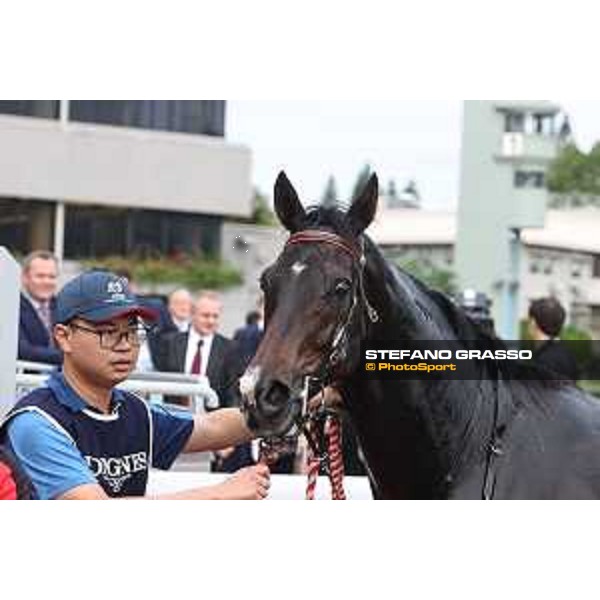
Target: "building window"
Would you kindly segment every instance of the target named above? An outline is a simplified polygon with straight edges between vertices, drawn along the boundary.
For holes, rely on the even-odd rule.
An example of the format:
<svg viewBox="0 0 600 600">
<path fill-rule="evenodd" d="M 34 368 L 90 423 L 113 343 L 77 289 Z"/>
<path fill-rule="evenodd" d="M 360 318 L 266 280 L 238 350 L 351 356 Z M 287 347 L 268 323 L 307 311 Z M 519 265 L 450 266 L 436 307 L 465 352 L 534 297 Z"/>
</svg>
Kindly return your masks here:
<svg viewBox="0 0 600 600">
<path fill-rule="evenodd" d="M 2 100 L 0 103 L 0 114 L 9 114 L 13 115 L 53 119 L 57 119 L 59 114 L 59 100 Z"/>
<path fill-rule="evenodd" d="M 545 187 L 545 173 L 541 171 L 516 171 L 514 175 L 514 185 L 518 188 L 536 188 L 540 189 Z"/>
<path fill-rule="evenodd" d="M 220 252 L 221 228 L 222 218 L 214 216 L 139 209 L 135 210 L 102 207 L 82 206 L 67 206 L 65 232 L 65 257 L 72 259 L 100 258 L 113 255 L 133 255 L 142 257 L 191 255 L 209 257 L 218 257 Z"/>
<path fill-rule="evenodd" d="M 533 124 L 533 133 L 540 135 L 550 136 L 554 134 L 554 116 L 549 114 L 535 114 L 532 116 Z"/>
<path fill-rule="evenodd" d="M 71 100 L 70 105 L 70 119 L 74 121 L 121 126 L 186 133 L 199 134 L 223 137 L 225 129 L 225 101 L 217 100 L 204 101 L 138 100 Z"/>
<path fill-rule="evenodd" d="M 525 123 L 525 119 L 524 114 L 518 113 L 508 112 L 505 116 L 505 133 L 520 133 L 524 132 Z"/>
<path fill-rule="evenodd" d="M 600 278 L 600 255 L 594 255 L 592 259 L 592 277 L 595 278 Z"/>
</svg>

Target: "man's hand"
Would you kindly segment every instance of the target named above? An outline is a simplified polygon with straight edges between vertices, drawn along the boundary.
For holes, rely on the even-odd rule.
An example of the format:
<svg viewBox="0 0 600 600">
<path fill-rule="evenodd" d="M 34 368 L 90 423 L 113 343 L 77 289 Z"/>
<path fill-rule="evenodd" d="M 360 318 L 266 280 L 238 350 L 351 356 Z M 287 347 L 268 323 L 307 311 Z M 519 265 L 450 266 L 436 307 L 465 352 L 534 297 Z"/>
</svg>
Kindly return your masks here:
<svg viewBox="0 0 600 600">
<path fill-rule="evenodd" d="M 234 499 L 247 500 L 259 500 L 263 499 L 267 496 L 270 485 L 270 473 L 267 466 L 262 464 L 239 470 L 231 477 L 221 484 L 217 485 L 219 496 L 223 499 L 236 500 Z"/>
</svg>

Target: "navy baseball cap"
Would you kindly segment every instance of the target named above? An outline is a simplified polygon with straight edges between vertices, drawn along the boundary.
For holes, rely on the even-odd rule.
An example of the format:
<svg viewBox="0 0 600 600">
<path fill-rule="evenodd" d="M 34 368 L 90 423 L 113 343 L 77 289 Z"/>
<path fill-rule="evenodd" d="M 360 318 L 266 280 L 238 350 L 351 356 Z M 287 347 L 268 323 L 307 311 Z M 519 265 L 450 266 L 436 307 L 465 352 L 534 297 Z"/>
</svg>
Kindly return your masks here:
<svg viewBox="0 0 600 600">
<path fill-rule="evenodd" d="M 57 296 L 56 301 L 56 323 L 66 323 L 76 317 L 93 322 L 103 322 L 118 318 L 130 316 L 139 316 L 148 320 L 156 320 L 158 316 L 156 312 L 140 304 L 136 296 L 131 292 L 126 278 L 118 276 L 110 271 L 98 269 L 94 269 L 82 273 L 64 286 Z"/>
</svg>

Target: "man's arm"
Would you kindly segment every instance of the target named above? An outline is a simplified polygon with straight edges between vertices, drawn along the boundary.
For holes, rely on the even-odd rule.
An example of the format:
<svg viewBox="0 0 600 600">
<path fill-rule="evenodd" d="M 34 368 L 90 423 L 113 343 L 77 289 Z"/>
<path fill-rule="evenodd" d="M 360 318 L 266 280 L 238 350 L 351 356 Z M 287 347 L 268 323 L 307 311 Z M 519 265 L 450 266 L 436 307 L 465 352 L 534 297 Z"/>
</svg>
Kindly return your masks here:
<svg viewBox="0 0 600 600">
<path fill-rule="evenodd" d="M 243 416 L 240 410 L 236 408 L 227 408 L 218 410 L 202 415 L 195 415 L 194 420 L 194 426 L 191 434 L 182 452 L 198 452 L 219 450 L 231 446 L 235 446 L 253 439 L 254 435 L 247 427 Z"/>
<path fill-rule="evenodd" d="M 201 488 L 196 488 L 173 493 L 151 496 L 119 498 L 119 499 L 158 500 L 162 499 L 175 500 L 261 500 L 267 496 L 270 485 L 268 466 L 258 465 L 237 471 L 233 476 L 218 484 Z M 84 484 L 71 489 L 56 498 L 63 500 L 108 500 L 113 499 L 108 496 L 99 484 Z"/>
<path fill-rule="evenodd" d="M 40 499 L 110 499 L 93 475 L 81 454 L 71 440 L 52 425 L 40 414 L 29 412 L 15 416 L 8 426 L 8 439 L 11 447 L 19 462 L 32 481 Z M 262 464 L 239 471 L 227 480 L 214 486 L 193 489 L 178 493 L 156 496 L 155 499 L 261 499 L 267 496 L 269 485 L 269 469 Z"/>
</svg>

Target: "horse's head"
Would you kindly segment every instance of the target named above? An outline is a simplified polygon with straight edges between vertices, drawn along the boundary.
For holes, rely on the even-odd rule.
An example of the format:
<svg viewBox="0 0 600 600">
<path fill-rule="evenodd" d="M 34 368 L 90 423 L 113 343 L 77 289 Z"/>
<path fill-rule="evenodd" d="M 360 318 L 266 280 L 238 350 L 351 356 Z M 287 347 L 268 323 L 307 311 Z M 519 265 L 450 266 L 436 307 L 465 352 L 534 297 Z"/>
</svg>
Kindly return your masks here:
<svg viewBox="0 0 600 600">
<path fill-rule="evenodd" d="M 355 198 L 347 212 L 331 208 L 317 208 L 305 211 L 285 173 L 280 173 L 275 184 L 275 207 L 278 218 L 291 235 L 278 259 L 262 274 L 261 283 L 265 298 L 265 335 L 240 384 L 248 424 L 260 436 L 282 435 L 290 429 L 301 411 L 306 383 L 313 379 L 323 386 L 342 380 L 357 367 L 360 356 L 360 343 L 364 333 L 367 315 L 374 319 L 374 313 L 365 296 L 363 281 L 364 258 L 362 234 L 374 218 L 378 196 L 377 176 L 372 175 L 361 194 Z"/>
</svg>

